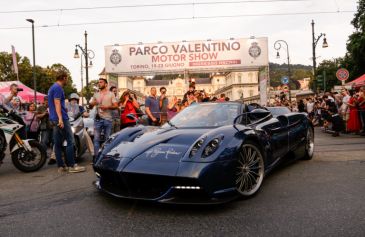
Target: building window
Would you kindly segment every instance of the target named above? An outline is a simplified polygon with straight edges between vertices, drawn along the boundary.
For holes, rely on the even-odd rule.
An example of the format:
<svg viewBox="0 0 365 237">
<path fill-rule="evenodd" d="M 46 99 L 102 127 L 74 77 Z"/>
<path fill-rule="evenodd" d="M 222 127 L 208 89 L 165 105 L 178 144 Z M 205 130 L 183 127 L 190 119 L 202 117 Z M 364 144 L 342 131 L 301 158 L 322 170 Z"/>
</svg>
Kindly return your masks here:
<svg viewBox="0 0 365 237">
<path fill-rule="evenodd" d="M 242 76 L 239 72 L 238 77 L 238 81 L 239 83 L 243 83 L 242 80 Z"/>
<path fill-rule="evenodd" d="M 253 74 L 251 71 L 248 75 L 249 79 L 249 82 L 252 83 L 253 81 Z"/>
</svg>

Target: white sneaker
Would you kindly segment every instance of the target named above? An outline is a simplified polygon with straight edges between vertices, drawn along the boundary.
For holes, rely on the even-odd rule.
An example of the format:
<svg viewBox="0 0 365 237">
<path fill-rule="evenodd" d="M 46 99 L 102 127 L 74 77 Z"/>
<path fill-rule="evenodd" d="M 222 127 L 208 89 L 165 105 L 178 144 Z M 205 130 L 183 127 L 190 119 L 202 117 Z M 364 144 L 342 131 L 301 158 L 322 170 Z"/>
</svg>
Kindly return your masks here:
<svg viewBox="0 0 365 237">
<path fill-rule="evenodd" d="M 78 166 L 76 163 L 73 167 L 69 167 L 68 170 L 69 173 L 75 173 L 82 172 L 86 171 L 86 168 L 83 166 Z"/>
</svg>

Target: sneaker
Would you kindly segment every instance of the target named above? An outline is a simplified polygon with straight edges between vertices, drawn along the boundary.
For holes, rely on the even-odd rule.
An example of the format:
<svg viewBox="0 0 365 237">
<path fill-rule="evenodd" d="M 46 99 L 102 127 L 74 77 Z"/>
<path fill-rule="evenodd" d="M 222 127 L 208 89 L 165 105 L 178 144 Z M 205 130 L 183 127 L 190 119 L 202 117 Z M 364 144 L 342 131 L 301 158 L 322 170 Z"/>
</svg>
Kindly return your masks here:
<svg viewBox="0 0 365 237">
<path fill-rule="evenodd" d="M 56 164 L 56 159 L 50 158 L 48 162 L 48 165 L 52 165 Z"/>
<path fill-rule="evenodd" d="M 68 167 L 64 166 L 66 167 L 59 167 L 58 169 L 58 173 L 63 173 L 68 172 Z"/>
<path fill-rule="evenodd" d="M 68 172 L 71 173 L 75 173 L 82 172 L 86 171 L 86 168 L 82 166 L 78 166 L 76 163 L 73 167 L 69 167 Z"/>
</svg>

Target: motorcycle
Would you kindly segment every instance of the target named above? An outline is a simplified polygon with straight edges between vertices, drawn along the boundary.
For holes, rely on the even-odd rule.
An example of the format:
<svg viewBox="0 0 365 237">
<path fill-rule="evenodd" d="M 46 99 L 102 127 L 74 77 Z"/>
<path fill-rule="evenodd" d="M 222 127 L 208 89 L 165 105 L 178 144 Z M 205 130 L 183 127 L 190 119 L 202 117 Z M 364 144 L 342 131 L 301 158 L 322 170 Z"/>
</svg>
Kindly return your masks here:
<svg viewBox="0 0 365 237">
<path fill-rule="evenodd" d="M 22 119 L 19 115 L 14 112 L 5 110 L 4 108 L 0 108 L 2 115 L 0 118 L 0 166 L 5 156 L 6 151 L 8 148 L 8 151 L 11 155 L 12 162 L 17 169 L 23 172 L 33 172 L 38 170 L 43 167 L 47 159 L 46 152 L 45 148 L 37 141 L 33 139 L 22 139 L 19 134 L 25 134 L 25 125 Z"/>
<path fill-rule="evenodd" d="M 72 117 L 72 114 L 69 114 L 70 123 L 72 132 L 74 136 L 74 155 L 75 161 L 78 161 L 86 151 L 87 149 L 87 143 L 84 131 L 84 124 L 81 112 L 74 117 Z M 66 151 L 67 142 L 65 139 L 63 142 L 63 150 Z"/>
</svg>

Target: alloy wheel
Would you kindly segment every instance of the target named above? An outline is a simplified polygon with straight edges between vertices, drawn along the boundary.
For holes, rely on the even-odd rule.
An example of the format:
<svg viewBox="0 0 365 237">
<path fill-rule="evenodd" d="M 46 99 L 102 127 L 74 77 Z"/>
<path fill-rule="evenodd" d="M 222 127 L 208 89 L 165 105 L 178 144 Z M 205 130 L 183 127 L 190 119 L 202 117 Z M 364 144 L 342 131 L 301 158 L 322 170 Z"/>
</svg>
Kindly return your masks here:
<svg viewBox="0 0 365 237">
<path fill-rule="evenodd" d="M 309 128 L 307 132 L 307 138 L 306 149 L 307 155 L 308 157 L 312 157 L 314 152 L 314 138 L 313 129 L 311 129 Z"/>
<path fill-rule="evenodd" d="M 256 146 L 252 144 L 244 144 L 239 154 L 238 164 L 236 172 L 236 188 L 239 193 L 244 196 L 250 196 L 257 192 L 260 187 L 263 180 L 264 174 L 264 162 L 263 157 L 260 150 Z"/>
</svg>

